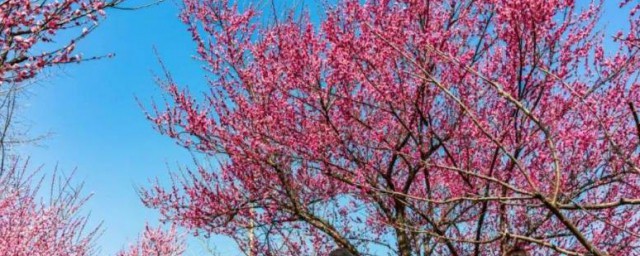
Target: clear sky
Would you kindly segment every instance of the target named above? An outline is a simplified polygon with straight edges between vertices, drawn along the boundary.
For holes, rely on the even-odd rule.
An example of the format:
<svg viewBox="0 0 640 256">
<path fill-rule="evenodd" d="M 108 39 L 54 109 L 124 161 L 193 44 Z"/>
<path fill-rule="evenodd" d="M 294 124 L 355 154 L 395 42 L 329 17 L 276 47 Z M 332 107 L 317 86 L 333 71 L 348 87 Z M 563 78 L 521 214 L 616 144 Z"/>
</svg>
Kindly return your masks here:
<svg viewBox="0 0 640 256">
<path fill-rule="evenodd" d="M 157 212 L 144 208 L 133 187 L 148 185 L 148 179 L 158 178 L 166 181 L 170 169 L 176 170 L 180 166 L 192 166 L 191 157 L 186 150 L 178 146 L 170 139 L 157 133 L 146 119 L 135 97 L 148 105 L 152 98 L 160 100 L 161 91 L 154 82 L 153 72 L 160 73 L 159 66 L 153 47 L 157 48 L 158 52 L 175 79 L 181 84 L 196 88 L 202 88 L 205 82 L 200 63 L 192 58 L 195 48 L 185 27 L 177 18 L 179 8 L 177 3 L 168 1 L 157 6 L 135 11 L 111 11 L 96 31 L 77 46 L 85 56 L 115 53 L 115 58 L 52 69 L 40 79 L 41 83 L 30 88 L 30 95 L 22 101 L 21 116 L 31 128 L 30 135 L 35 136 L 50 132 L 54 133 L 38 143 L 42 146 L 24 145 L 19 149 L 21 154 L 31 156 L 32 167 L 43 165 L 44 170 L 52 170 L 57 164 L 60 170 L 69 172 L 76 168 L 76 181 L 85 181 L 85 193 L 93 193 L 93 197 L 85 206 L 85 210 L 90 211 L 93 224 L 103 221 L 104 233 L 98 241 L 101 251 L 100 255 L 111 255 L 136 238 L 146 222 L 156 223 L 158 217 Z M 232 243 L 224 239 L 216 238 L 212 241 L 223 255 L 235 254 Z M 605 15 L 605 23 L 616 27 L 624 22 L 625 18 L 617 19 L 612 15 Z M 189 255 L 199 255 L 201 251 L 199 243 L 192 241 Z M 320 1 L 308 0 L 306 5 L 312 13 L 316 11 Z M 617 1 L 607 0 L 607 9 L 615 8 Z M 139 0 L 126 3 L 130 6 L 145 3 Z"/>
<path fill-rule="evenodd" d="M 101 251 L 100 255 L 112 255 L 130 241 L 134 240 L 146 222 L 155 223 L 158 218 L 157 213 L 143 207 L 133 187 L 147 185 L 147 180 L 156 177 L 166 181 L 169 169 L 191 164 L 189 153 L 170 139 L 157 133 L 145 118 L 143 110 L 136 101 L 135 97 L 148 104 L 153 97 L 160 100 L 161 91 L 154 82 L 152 71 L 159 72 L 159 65 L 153 50 L 154 45 L 168 68 L 182 84 L 199 86 L 205 81 L 199 63 L 191 57 L 194 52 L 194 45 L 184 26 L 177 18 L 178 6 L 173 2 L 166 2 L 160 5 L 136 11 L 124 11 L 112 10 L 94 33 L 78 45 L 79 50 L 86 56 L 116 53 L 115 58 L 70 65 L 50 70 L 39 79 L 40 84 L 30 88 L 30 95 L 22 100 L 22 118 L 31 128 L 30 135 L 35 136 L 51 132 L 51 136 L 39 142 L 40 146 L 29 146 L 21 148 L 24 155 L 30 155 L 32 167 L 43 165 L 44 171 L 49 171 L 58 164 L 59 169 L 68 172 L 76 169 L 76 182 L 85 181 L 85 193 L 93 193 L 93 197 L 85 206 L 85 210 L 90 211 L 93 224 L 103 221 L 104 233 L 98 241 Z M 142 1 L 129 1 L 128 6 L 134 6 Z"/>
</svg>

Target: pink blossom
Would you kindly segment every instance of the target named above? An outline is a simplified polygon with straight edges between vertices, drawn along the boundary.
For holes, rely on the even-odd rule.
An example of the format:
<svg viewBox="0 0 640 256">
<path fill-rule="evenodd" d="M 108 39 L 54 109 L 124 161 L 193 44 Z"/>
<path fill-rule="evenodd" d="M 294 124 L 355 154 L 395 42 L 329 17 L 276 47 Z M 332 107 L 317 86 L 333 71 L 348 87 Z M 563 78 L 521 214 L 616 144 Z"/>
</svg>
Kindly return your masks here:
<svg viewBox="0 0 640 256">
<path fill-rule="evenodd" d="M 175 228 L 173 226 L 167 231 L 160 228 L 152 228 L 146 224 L 144 230 L 136 244 L 130 246 L 127 250 L 123 250 L 116 254 L 119 256 L 178 256 L 183 254 L 185 246 L 184 245 L 183 237 L 178 235 Z"/>
</svg>

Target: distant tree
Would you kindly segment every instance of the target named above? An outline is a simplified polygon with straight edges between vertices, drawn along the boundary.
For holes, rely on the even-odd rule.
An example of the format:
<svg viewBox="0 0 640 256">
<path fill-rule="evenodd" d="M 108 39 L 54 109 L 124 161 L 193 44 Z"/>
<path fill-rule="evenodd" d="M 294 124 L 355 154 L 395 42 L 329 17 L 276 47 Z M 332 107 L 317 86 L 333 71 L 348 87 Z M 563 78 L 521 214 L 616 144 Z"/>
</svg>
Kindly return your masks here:
<svg viewBox="0 0 640 256">
<path fill-rule="evenodd" d="M 2 255 L 25 256 L 47 255 L 52 256 L 82 256 L 95 254 L 94 241 L 99 231 L 99 226 L 92 229 L 87 228 L 87 216 L 80 214 L 81 208 L 89 197 L 82 196 L 80 192 L 83 185 L 73 186 L 70 178 L 62 178 L 63 176 L 54 174 L 50 186 L 48 201 L 38 195 L 45 180 L 41 178 L 38 171 L 28 169 L 28 161 L 22 162 L 16 160 L 9 163 L 10 168 L 0 177 L 0 251 Z"/>
<path fill-rule="evenodd" d="M 183 254 L 185 249 L 184 238 L 177 234 L 175 227 L 171 227 L 168 231 L 165 231 L 161 228 L 152 228 L 147 224 L 144 231 L 136 244 L 130 246 L 128 249 L 120 251 L 116 256 L 178 256 Z"/>
<path fill-rule="evenodd" d="M 162 83 L 169 99 L 166 105 L 154 105 L 150 117 L 159 131 L 191 149 L 219 159 L 219 169 L 200 166 L 174 178 L 173 187 L 155 185 L 142 194 L 147 205 L 160 211 L 164 217 L 198 233 L 227 235 L 235 239 L 242 250 L 261 255 L 326 255 L 336 245 L 355 255 L 384 252 L 400 255 L 504 255 L 518 243 L 532 255 L 635 255 L 640 254 L 640 124 L 638 108 L 640 104 L 639 59 L 640 18 L 634 13 L 640 8 L 623 1 L 615 19 L 621 19 L 631 7 L 626 30 L 613 34 L 597 29 L 604 21 L 603 1 L 541 0 L 453 0 L 431 1 L 399 0 L 346 0 L 327 7 L 318 24 L 302 13 L 265 23 L 255 6 L 226 0 L 184 0 L 183 18 L 197 46 L 198 57 L 207 65 L 210 92 L 196 97 L 169 78 Z"/>
</svg>

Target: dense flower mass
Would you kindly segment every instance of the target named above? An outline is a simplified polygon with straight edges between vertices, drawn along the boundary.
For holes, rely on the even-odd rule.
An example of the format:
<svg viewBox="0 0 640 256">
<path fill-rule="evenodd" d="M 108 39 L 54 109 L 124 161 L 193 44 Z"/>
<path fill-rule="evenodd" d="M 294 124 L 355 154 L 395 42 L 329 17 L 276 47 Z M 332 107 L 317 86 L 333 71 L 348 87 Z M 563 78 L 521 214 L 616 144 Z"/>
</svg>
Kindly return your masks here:
<svg viewBox="0 0 640 256">
<path fill-rule="evenodd" d="M 87 217 L 78 214 L 80 208 L 88 198 L 78 195 L 78 189 L 71 186 L 68 179 L 56 184 L 52 183 L 51 187 L 60 185 L 60 190 L 50 190 L 58 195 L 50 194 L 50 200 L 44 201 L 37 196 L 41 183 L 33 179 L 35 172 L 27 170 L 27 164 L 21 165 L 17 162 L 12 162 L 10 168 L 0 176 L 0 251 L 2 255 L 25 256 L 88 256 L 94 254 L 93 245 L 98 229 L 87 229 Z"/>
<path fill-rule="evenodd" d="M 166 231 L 159 227 L 155 228 L 146 225 L 144 231 L 136 244 L 130 246 L 127 250 L 123 250 L 118 253 L 117 256 L 178 256 L 184 254 L 184 244 L 183 237 L 177 234 L 175 227 L 172 227 Z"/>
<path fill-rule="evenodd" d="M 242 249 L 260 255 L 306 255 L 326 253 L 337 245 L 356 255 L 385 252 L 400 255 L 500 255 L 518 248 L 536 255 L 565 254 L 640 255 L 640 225 L 637 212 L 640 206 L 640 81 L 638 7 L 622 1 L 620 12 L 629 12 L 627 30 L 612 34 L 599 30 L 604 3 L 567 0 L 449 0 L 427 1 L 403 0 L 345 0 L 327 8 L 320 23 L 312 23 L 306 14 L 294 14 L 265 24 L 257 8 L 227 0 L 184 0 L 183 18 L 198 48 L 198 55 L 209 71 L 210 92 L 204 98 L 193 96 L 170 79 L 164 83 L 169 98 L 167 105 L 156 105 L 150 116 L 160 132 L 197 151 L 217 157 L 221 165 L 214 170 L 204 166 L 175 177 L 173 187 L 154 186 L 143 194 L 148 205 L 158 209 L 165 217 L 197 232 L 224 234 L 235 238 Z"/>
<path fill-rule="evenodd" d="M 103 15 L 105 10 L 118 4 L 123 0 L 115 0 L 108 2 L 100 0 L 64 0 L 60 1 L 4 0 L 0 2 L 0 84 L 7 82 L 19 82 L 34 77 L 43 67 L 81 61 L 82 57 L 74 51 L 76 42 L 82 39 L 96 27 L 99 17 Z M 59 36 L 64 31 L 69 31 L 72 36 L 69 40 L 57 41 L 69 35 Z"/>
</svg>

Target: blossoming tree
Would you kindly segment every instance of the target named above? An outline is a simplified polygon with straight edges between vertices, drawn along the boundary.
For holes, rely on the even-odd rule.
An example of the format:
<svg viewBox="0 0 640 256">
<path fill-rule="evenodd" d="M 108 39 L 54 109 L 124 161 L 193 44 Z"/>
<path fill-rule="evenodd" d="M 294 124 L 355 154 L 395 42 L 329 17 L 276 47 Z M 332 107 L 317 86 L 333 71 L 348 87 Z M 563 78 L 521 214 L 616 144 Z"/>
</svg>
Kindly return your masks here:
<svg viewBox="0 0 640 256">
<path fill-rule="evenodd" d="M 38 171 L 28 170 L 28 161 L 22 163 L 16 160 L 10 162 L 7 172 L 0 177 L 0 251 L 4 255 L 27 256 L 40 255 L 63 256 L 73 255 L 82 256 L 95 254 L 94 241 L 99 231 L 99 227 L 88 229 L 87 224 L 87 216 L 80 214 L 81 208 L 89 197 L 84 197 L 80 194 L 81 186 L 73 186 L 69 179 L 58 179 L 62 176 L 53 175 L 54 178 L 50 184 L 51 188 L 49 198 L 51 200 L 43 200 L 38 196 L 43 180 L 36 179 Z"/>
<path fill-rule="evenodd" d="M 345 0 L 327 8 L 320 22 L 311 22 L 308 15 L 293 12 L 287 17 L 266 23 L 255 6 L 226 0 L 185 0 L 181 18 L 188 27 L 209 75 L 210 92 L 198 98 L 169 78 L 163 84 L 169 97 L 165 105 L 156 103 L 149 116 L 160 132 L 177 140 L 180 144 L 219 160 L 219 168 L 198 167 L 175 177 L 173 187 L 153 186 L 142 194 L 147 205 L 158 209 L 168 219 L 196 232 L 223 234 L 235 238 L 241 249 L 253 254 L 278 255 L 325 254 L 337 245 L 356 255 L 386 252 L 399 255 L 498 255 L 521 250 L 537 255 L 627 255 L 640 254 L 640 124 L 638 108 L 640 104 L 639 59 L 640 20 L 634 12 L 640 8 L 623 0 L 617 13 L 628 13 L 628 27 L 614 35 L 599 29 L 603 16 L 603 1 L 588 2 L 568 0 L 418 0 Z"/>
<path fill-rule="evenodd" d="M 144 230 L 136 244 L 130 246 L 127 250 L 123 250 L 118 253 L 117 256 L 178 256 L 184 254 L 184 244 L 183 237 L 178 235 L 174 226 L 166 231 L 159 227 L 157 228 L 153 228 L 148 225 L 146 225 Z"/>
</svg>

